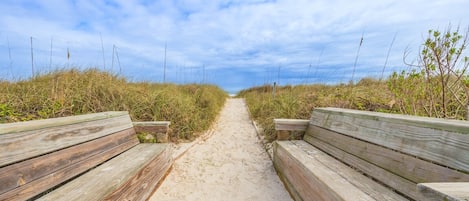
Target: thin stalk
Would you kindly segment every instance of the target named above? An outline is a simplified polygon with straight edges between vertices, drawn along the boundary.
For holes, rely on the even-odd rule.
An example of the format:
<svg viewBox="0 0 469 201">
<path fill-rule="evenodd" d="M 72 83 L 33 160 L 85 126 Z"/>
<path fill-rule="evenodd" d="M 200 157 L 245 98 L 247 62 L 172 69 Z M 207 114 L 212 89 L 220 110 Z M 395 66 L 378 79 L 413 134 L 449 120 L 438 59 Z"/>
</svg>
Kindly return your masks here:
<svg viewBox="0 0 469 201">
<path fill-rule="evenodd" d="M 114 63 L 115 51 L 115 45 L 113 44 L 112 60 L 111 67 L 111 73 L 113 70 Z"/>
<path fill-rule="evenodd" d="M 50 60 L 49 67 L 49 71 L 51 71 L 52 59 L 53 44 L 53 37 L 51 37 L 50 52 Z"/>
<path fill-rule="evenodd" d="M 384 76 L 385 69 L 387 65 L 389 56 L 394 43 L 397 35 L 397 32 L 396 32 L 393 38 L 387 53 L 386 59 L 382 70 L 381 76 L 379 80 L 379 81 L 383 81 L 382 80 Z"/>
<path fill-rule="evenodd" d="M 33 38 L 31 35 L 30 39 L 31 47 L 31 62 L 32 78 L 36 77 L 35 76 L 34 69 L 34 62 L 33 47 Z"/>
<path fill-rule="evenodd" d="M 9 55 L 9 72 L 11 73 L 12 69 L 12 65 L 13 61 L 12 63 L 11 49 L 9 39 L 7 36 L 8 53 Z M 13 75 L 12 76 L 13 78 Z"/>
<path fill-rule="evenodd" d="M 163 83 L 167 82 L 166 81 L 166 63 L 167 49 L 167 44 L 165 41 L 165 45 L 164 60 L 164 68 L 163 79 Z"/>
<path fill-rule="evenodd" d="M 105 55 L 104 48 L 104 47 L 102 35 L 100 32 L 100 37 L 102 49 L 103 64 L 103 68 L 106 69 Z"/>
<path fill-rule="evenodd" d="M 360 50 L 363 43 L 363 39 L 364 33 L 362 33 L 362 34 L 359 45 L 356 56 L 353 68 L 352 77 L 350 83 L 350 106 L 353 105 L 353 91 L 354 79 L 356 67 L 356 65 L 358 61 Z"/>
</svg>

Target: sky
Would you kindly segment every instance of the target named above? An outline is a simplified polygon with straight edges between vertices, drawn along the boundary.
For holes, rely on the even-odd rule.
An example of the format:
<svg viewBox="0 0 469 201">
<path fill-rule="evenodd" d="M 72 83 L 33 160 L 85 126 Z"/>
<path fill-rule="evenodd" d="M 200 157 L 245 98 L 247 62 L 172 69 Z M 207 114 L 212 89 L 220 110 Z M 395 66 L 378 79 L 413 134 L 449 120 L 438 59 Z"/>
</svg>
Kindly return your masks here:
<svg viewBox="0 0 469 201">
<path fill-rule="evenodd" d="M 403 61 L 404 53 L 409 53 L 405 61 L 414 63 L 429 29 L 445 30 L 450 23 L 454 30 L 459 25 L 464 31 L 469 25 L 468 0 L 353 0 L 154 0 L 1 0 L 0 5 L 0 79 L 12 80 L 27 79 L 34 74 L 72 67 L 81 69 L 96 68 L 112 72 L 133 81 L 216 84 L 231 93 L 250 87 L 276 82 L 281 85 L 319 83 L 324 84 L 347 83 L 351 80 L 357 81 L 365 77 L 386 78 L 391 72 L 405 70 L 409 68 Z"/>
</svg>

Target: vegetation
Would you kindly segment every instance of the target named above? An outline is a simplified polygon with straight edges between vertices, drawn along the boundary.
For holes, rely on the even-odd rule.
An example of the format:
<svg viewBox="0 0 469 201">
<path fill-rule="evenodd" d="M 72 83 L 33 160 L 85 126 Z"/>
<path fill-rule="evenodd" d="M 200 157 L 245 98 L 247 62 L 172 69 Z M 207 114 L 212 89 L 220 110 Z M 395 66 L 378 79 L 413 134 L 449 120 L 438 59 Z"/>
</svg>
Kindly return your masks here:
<svg viewBox="0 0 469 201">
<path fill-rule="evenodd" d="M 262 127 L 267 140 L 275 140 L 275 131 L 273 123 L 274 118 L 310 119 L 311 111 L 316 107 L 331 107 L 350 108 L 364 110 L 387 112 L 395 112 L 396 110 L 392 93 L 387 89 L 387 85 L 385 81 L 380 81 L 370 78 L 365 78 L 354 85 L 321 85 L 323 84 L 311 85 L 289 86 L 277 87 L 274 98 L 273 91 L 273 86 L 267 85 L 253 88 L 241 91 L 238 96 L 245 98 L 252 116 Z M 353 96 L 351 96 L 350 87 L 353 87 Z"/>
<path fill-rule="evenodd" d="M 469 119 L 469 77 L 468 73 L 469 63 L 469 57 L 463 55 L 469 41 L 469 29 L 463 34 L 459 34 L 459 27 L 455 32 L 449 27 L 444 31 L 430 30 L 427 38 L 422 45 L 422 50 L 419 55 L 417 64 L 407 64 L 412 68 L 408 71 L 395 72 L 386 81 L 378 81 L 371 78 L 365 78 L 356 84 L 352 82 L 347 85 L 343 84 L 335 85 L 289 86 L 277 88 L 273 94 L 273 87 L 268 85 L 244 90 L 238 95 L 245 98 L 252 115 L 261 125 L 268 140 L 275 140 L 275 132 L 273 122 L 273 118 L 289 118 L 308 119 L 312 110 L 316 107 L 336 107 L 385 112 L 454 119 Z"/>
<path fill-rule="evenodd" d="M 467 73 L 469 65 L 469 57 L 462 55 L 468 44 L 469 29 L 461 35 L 458 28 L 453 32 L 450 26 L 445 31 L 429 30 L 427 38 L 424 42 L 416 64 L 407 64 L 414 68 L 406 72 L 394 73 L 390 78 L 389 86 L 392 91 L 398 98 L 399 112 L 406 114 L 422 115 L 442 118 L 465 119 L 469 119 L 469 99 L 467 98 L 469 94 L 469 81 Z"/>
<path fill-rule="evenodd" d="M 172 132 L 171 136 L 173 140 L 185 140 L 194 138 L 197 134 L 209 128 L 224 104 L 227 94 L 218 87 L 210 85 L 198 85 L 194 84 L 184 85 L 145 83 L 132 83 L 121 77 L 105 72 L 94 69 L 82 71 L 74 69 L 70 70 L 61 70 L 37 76 L 33 79 L 14 82 L 0 82 L 0 123 L 23 121 L 107 111 L 129 111 L 132 121 L 151 121 L 166 120 L 172 122 L 171 127 Z"/>
</svg>

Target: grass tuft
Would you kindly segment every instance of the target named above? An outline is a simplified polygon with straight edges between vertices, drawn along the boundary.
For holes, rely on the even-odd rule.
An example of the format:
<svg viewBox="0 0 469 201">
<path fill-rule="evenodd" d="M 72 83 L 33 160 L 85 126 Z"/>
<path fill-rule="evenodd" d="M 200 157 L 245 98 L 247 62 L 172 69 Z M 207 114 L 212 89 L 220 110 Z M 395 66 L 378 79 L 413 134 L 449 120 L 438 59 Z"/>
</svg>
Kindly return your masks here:
<svg viewBox="0 0 469 201">
<path fill-rule="evenodd" d="M 155 121 L 164 120 L 171 121 L 172 141 L 185 140 L 191 140 L 210 126 L 215 119 L 225 102 L 227 94 L 218 87 L 211 85 L 192 85 L 159 84 L 144 82 L 136 83 L 128 82 L 126 79 L 113 74 L 95 69 L 80 70 L 72 69 L 70 70 L 59 70 L 41 75 L 31 79 L 12 82 L 1 81 L 0 102 L 0 123 L 32 120 L 108 111 L 129 111 L 132 121 Z"/>
<path fill-rule="evenodd" d="M 248 89 L 241 91 L 237 96 L 244 97 L 253 117 L 261 126 L 264 130 L 264 134 L 267 140 L 271 141 L 275 140 L 276 135 L 273 120 L 275 118 L 310 119 L 312 110 L 317 107 L 334 107 L 358 109 L 363 110 L 387 112 L 393 112 L 397 110 L 394 106 L 389 104 L 393 99 L 393 95 L 388 89 L 385 81 L 380 81 L 370 78 L 366 78 L 352 86 L 343 84 L 337 85 L 324 85 L 320 84 L 312 85 L 285 86 L 277 87 L 275 97 L 271 85 L 267 85 Z M 351 92 L 351 87 L 353 87 L 353 95 Z"/>
</svg>

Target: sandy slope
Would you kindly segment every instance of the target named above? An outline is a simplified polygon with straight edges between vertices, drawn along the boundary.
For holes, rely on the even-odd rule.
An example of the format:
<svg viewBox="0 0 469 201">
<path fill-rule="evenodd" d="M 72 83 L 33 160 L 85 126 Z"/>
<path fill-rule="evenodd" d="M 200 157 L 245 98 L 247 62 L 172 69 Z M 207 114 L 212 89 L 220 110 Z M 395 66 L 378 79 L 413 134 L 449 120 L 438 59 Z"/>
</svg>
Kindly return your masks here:
<svg viewBox="0 0 469 201">
<path fill-rule="evenodd" d="M 215 128 L 213 135 L 205 141 L 201 141 L 192 148 L 174 163 L 173 169 L 159 188 L 150 200 L 155 201 L 159 200 L 166 201 L 242 201 L 273 200 L 277 201 L 292 200 L 279 179 L 267 154 L 263 149 L 256 135 L 255 129 L 251 122 L 243 99 L 228 99 Z"/>
</svg>

